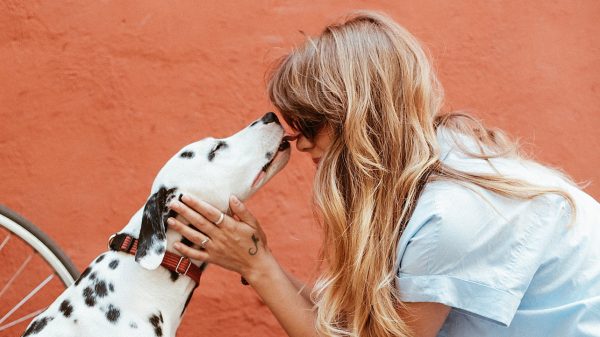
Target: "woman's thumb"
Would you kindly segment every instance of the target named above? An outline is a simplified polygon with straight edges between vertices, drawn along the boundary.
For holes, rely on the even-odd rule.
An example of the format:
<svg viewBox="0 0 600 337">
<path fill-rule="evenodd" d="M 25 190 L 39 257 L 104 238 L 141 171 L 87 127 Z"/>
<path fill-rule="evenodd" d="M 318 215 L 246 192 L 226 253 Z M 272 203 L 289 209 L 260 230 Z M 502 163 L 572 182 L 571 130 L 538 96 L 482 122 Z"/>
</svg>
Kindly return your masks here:
<svg viewBox="0 0 600 337">
<path fill-rule="evenodd" d="M 241 221 L 245 223 L 254 228 L 258 228 L 258 223 L 254 217 L 247 208 L 236 196 L 232 195 L 229 200 L 230 208 L 234 214 L 238 216 Z"/>
</svg>

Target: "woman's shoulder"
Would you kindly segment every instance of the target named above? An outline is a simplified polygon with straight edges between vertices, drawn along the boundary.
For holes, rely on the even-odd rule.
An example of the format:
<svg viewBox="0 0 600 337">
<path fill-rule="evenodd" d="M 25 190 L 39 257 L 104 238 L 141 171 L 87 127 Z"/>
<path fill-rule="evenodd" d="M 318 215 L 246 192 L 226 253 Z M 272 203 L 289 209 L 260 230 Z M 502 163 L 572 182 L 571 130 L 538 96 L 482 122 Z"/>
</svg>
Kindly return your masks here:
<svg viewBox="0 0 600 337">
<path fill-rule="evenodd" d="M 447 180 L 434 180 L 425 186 L 418 200 L 409 222 L 417 226 L 432 218 L 438 219 L 440 223 L 455 225 L 471 223 L 473 219 L 478 222 L 490 216 L 489 214 L 498 212 L 498 208 L 503 206 L 508 203 L 514 203 L 515 200 L 500 196 L 471 183 Z"/>
<path fill-rule="evenodd" d="M 433 249 L 441 244 L 459 244 L 464 240 L 470 240 L 469 235 L 480 231 L 496 214 L 494 203 L 499 203 L 495 196 L 472 184 L 446 180 L 438 180 L 427 183 L 418 199 L 412 214 L 400 238 L 398 246 L 398 256 L 401 258 L 409 245 L 421 247 L 418 252 L 431 257 L 431 250 L 422 248 L 429 248 Z"/>
<path fill-rule="evenodd" d="M 423 230 L 423 226 L 429 226 L 428 230 L 436 230 L 438 240 L 440 234 L 454 234 L 461 236 L 463 232 L 476 232 L 478 227 L 484 226 L 492 218 L 498 215 L 498 211 L 511 201 L 493 194 L 471 183 L 443 180 L 437 180 L 427 184 L 421 194 L 404 233 L 409 236 Z M 453 240 L 452 236 L 444 239 Z M 445 233 L 440 233 L 441 229 Z"/>
</svg>

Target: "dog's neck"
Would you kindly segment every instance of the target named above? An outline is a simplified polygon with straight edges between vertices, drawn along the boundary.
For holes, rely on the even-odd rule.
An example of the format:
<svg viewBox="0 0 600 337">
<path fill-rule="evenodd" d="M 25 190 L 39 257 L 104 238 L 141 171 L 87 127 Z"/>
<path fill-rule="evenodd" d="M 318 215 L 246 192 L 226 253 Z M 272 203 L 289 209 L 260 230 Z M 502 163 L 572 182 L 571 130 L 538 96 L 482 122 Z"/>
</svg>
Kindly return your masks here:
<svg viewBox="0 0 600 337">
<path fill-rule="evenodd" d="M 132 236 L 138 239 L 141 226 L 142 217 L 144 209 L 143 206 L 133 215 L 129 222 L 119 233 L 124 233 Z M 166 250 L 175 254 L 182 255 L 172 246 L 176 242 L 182 242 L 183 236 L 176 231 L 167 229 L 166 233 L 167 239 L 167 246 Z M 192 263 L 199 267 L 204 263 L 197 260 L 192 259 Z M 181 216 L 177 215 L 177 220 L 182 220 Z"/>
</svg>

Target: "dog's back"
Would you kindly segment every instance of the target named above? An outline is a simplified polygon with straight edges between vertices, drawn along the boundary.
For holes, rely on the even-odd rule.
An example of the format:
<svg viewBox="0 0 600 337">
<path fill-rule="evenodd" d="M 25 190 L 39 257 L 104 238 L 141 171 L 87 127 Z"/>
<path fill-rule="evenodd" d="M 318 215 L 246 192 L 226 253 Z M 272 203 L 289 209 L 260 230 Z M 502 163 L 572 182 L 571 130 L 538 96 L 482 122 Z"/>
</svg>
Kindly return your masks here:
<svg viewBox="0 0 600 337">
<path fill-rule="evenodd" d="M 22 336 L 51 337 L 100 336 L 174 336 L 184 309 L 186 300 L 191 294 L 195 286 L 189 278 L 179 278 L 174 281 L 166 269 L 150 271 L 142 268 L 136 263 L 133 256 L 117 252 L 110 251 L 101 255 L 85 270 L 77 281 L 66 290 L 41 314 L 31 324 Z"/>
</svg>

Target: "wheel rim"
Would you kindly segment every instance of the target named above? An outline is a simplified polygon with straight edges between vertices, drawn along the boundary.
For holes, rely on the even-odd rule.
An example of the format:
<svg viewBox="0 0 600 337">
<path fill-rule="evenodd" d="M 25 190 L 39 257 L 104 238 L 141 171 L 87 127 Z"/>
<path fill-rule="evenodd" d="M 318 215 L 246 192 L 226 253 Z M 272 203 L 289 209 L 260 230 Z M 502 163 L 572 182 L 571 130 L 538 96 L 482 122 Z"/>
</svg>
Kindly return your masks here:
<svg viewBox="0 0 600 337">
<path fill-rule="evenodd" d="M 42 242 L 38 238 L 9 218 L 3 215 L 0 215 L 0 222 L 5 228 L 25 241 L 41 255 L 52 267 L 56 272 L 66 287 L 73 283 L 74 279 L 68 270 L 55 254 Z"/>
<path fill-rule="evenodd" d="M 55 251 L 59 250 L 56 246 L 51 249 L 33 233 L 17 221 L 0 213 L 0 255 L 9 267 L 1 269 L 0 280 L 0 332 L 8 331 L 12 332 L 23 331 L 28 320 L 42 312 L 51 302 L 54 298 L 75 281 L 75 277 L 72 273 L 74 269 L 71 265 L 66 266 L 64 254 Z M 36 227 L 34 232 L 40 232 Z M 35 227 L 28 223 L 28 227 Z"/>
</svg>

